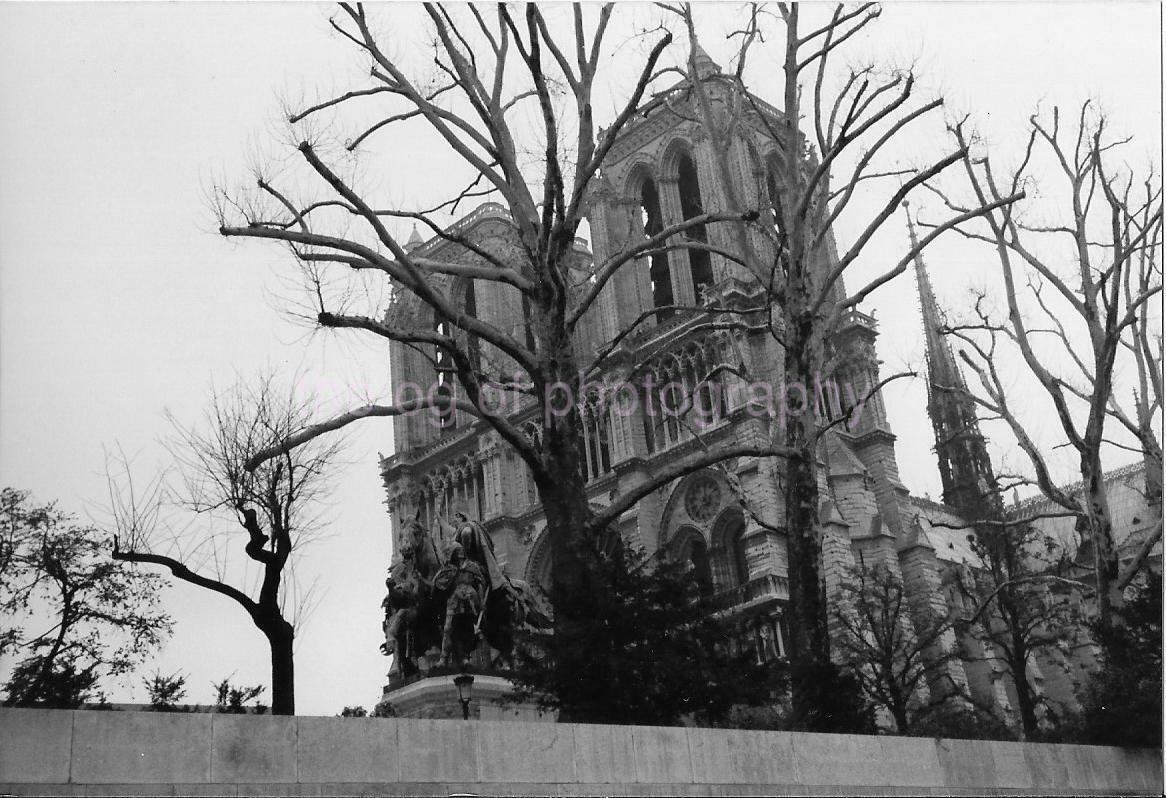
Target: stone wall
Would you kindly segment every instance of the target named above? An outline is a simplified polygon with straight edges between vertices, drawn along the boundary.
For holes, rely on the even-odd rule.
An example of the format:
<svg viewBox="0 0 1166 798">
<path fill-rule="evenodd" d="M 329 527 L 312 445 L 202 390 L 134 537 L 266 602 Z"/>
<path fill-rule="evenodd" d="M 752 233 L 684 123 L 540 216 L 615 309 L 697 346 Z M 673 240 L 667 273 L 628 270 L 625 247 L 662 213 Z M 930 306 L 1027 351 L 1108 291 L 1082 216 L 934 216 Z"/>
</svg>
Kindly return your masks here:
<svg viewBox="0 0 1166 798">
<path fill-rule="evenodd" d="M 700 729 L 476 721 L 251 716 L 0 709 L 0 793 L 87 795 L 127 794 L 214 795 L 429 794 L 674 794 L 697 795 L 796 794 L 1091 794 L 1161 794 L 1161 751 L 1079 746 Z"/>
</svg>

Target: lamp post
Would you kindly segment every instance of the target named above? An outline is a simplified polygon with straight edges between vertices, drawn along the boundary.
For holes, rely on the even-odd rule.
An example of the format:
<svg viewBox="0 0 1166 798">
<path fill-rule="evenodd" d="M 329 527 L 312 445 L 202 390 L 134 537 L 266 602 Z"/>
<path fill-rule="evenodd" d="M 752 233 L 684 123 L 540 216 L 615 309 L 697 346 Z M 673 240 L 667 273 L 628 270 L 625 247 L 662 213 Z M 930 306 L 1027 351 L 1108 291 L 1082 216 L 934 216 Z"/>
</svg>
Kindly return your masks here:
<svg viewBox="0 0 1166 798">
<path fill-rule="evenodd" d="M 474 676 L 471 674 L 463 672 L 454 678 L 454 683 L 457 689 L 459 701 L 462 707 L 464 720 L 468 720 Z"/>
</svg>

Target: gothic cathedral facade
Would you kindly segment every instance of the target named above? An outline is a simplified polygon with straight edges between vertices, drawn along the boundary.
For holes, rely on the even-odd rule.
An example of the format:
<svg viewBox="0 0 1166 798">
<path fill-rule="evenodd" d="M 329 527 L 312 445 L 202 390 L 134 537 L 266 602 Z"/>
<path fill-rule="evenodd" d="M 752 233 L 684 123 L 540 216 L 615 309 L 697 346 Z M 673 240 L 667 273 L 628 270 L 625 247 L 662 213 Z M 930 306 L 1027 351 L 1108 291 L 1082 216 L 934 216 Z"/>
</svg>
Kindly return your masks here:
<svg viewBox="0 0 1166 798">
<path fill-rule="evenodd" d="M 714 301 L 719 306 L 747 309 L 763 303 L 765 292 L 743 268 L 709 250 L 679 249 L 646 256 L 614 277 L 579 329 L 577 351 L 592 354 L 632 325 L 596 382 L 634 385 L 635 412 L 581 398 L 589 499 L 596 507 L 692 448 L 726 439 L 767 441 L 772 421 L 751 402 L 740 375 L 769 382 L 776 396 L 782 389 L 782 350 L 766 331 L 713 330 L 690 314 L 667 309 Z M 965 494 L 954 490 L 943 505 L 911 496 L 899 477 L 893 432 L 878 392 L 877 322 L 867 313 L 850 312 L 833 336 L 832 347 L 844 356 L 835 375 L 837 396 L 821 396 L 823 413 L 864 403 L 853 422 L 832 427 L 820 447 L 824 569 L 829 592 L 853 565 L 884 564 L 900 577 L 910 593 L 912 613 L 946 608 L 953 599 L 945 574 L 975 563 L 960 516 Z M 746 620 L 751 633 L 739 642 L 764 662 L 786 655 L 787 543 L 783 533 L 782 464 L 775 458 L 742 458 L 717 469 L 694 473 L 649 495 L 619 520 L 625 544 L 687 560 L 724 610 Z M 509 575 L 545 589 L 551 579 L 549 542 L 533 481 L 524 463 L 483 421 L 456 409 L 439 415 L 428 411 L 394 418 L 394 453 L 380 462 L 395 541 L 416 516 L 425 527 L 458 511 L 480 521 L 494 543 L 497 558 Z M 611 148 L 589 201 L 589 241 L 576 240 L 580 270 L 673 223 L 724 206 L 724 187 L 709 137 L 683 108 L 683 83 L 676 91 L 645 104 Z M 738 190 L 772 225 L 779 197 L 775 145 L 760 116 L 781 113 L 756 99 L 753 113 L 742 116 L 729 154 Z M 519 292 L 499 283 L 449 277 L 436 286 L 473 315 L 505 328 L 521 341 L 524 315 Z M 407 384 L 422 393 L 455 391 L 438 356 L 394 343 L 389 362 L 397 396 Z M 948 665 L 952 681 L 1009 716 L 1008 683 L 989 655 Z M 488 202 L 455 224 L 457 232 L 499 255 L 515 245 L 506 209 Z M 946 480 L 969 480 L 978 495 L 978 450 L 972 461 L 941 449 Z M 468 252 L 439 237 L 426 242 L 413 235 L 410 252 L 434 259 L 464 259 Z M 522 400 L 503 410 L 536 436 L 541 422 L 533 406 Z M 738 246 L 723 224 L 690 233 L 724 251 Z M 696 78 L 709 82 L 711 96 L 734 90 L 705 56 Z M 424 324 L 420 306 L 403 297 L 388 312 L 399 323 Z M 652 386 L 682 385 L 692 404 L 684 415 Z M 937 398 L 928 406 L 937 425 L 967 422 Z M 927 330 L 929 363 L 951 358 L 945 344 Z M 482 350 L 483 369 L 507 380 L 508 364 Z M 935 300 L 919 271 L 925 324 Z M 772 258 L 767 237 L 755 235 L 750 242 L 760 258 Z M 1067 680 L 1054 689 L 1071 695 Z M 747 495 L 751 513 L 737 500 Z"/>
</svg>

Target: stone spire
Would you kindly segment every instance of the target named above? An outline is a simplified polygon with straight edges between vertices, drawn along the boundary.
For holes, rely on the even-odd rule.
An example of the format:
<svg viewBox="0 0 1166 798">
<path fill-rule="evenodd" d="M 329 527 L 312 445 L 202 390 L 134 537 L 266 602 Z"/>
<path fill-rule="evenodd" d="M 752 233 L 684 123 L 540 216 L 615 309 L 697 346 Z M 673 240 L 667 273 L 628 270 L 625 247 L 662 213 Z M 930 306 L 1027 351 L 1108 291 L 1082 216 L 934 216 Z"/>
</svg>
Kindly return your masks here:
<svg viewBox="0 0 1166 798">
<path fill-rule="evenodd" d="M 921 254 L 916 254 L 914 261 L 926 349 L 928 401 L 927 406 L 935 437 L 935 447 L 942 482 L 944 503 L 956 509 L 969 520 L 1002 517 L 1002 501 L 993 492 L 995 484 L 994 472 L 977 419 L 975 402 L 966 394 L 966 384 L 953 352 L 942 331 L 943 324 L 927 270 Z M 915 227 L 907 202 L 903 202 L 912 249 L 918 245 Z"/>
<path fill-rule="evenodd" d="M 714 74 L 720 74 L 722 71 L 721 67 L 715 62 L 703 48 L 698 41 L 694 40 L 692 44 L 692 60 L 695 70 L 695 77 L 701 80 L 705 80 L 710 76 Z"/>
<path fill-rule="evenodd" d="M 406 252 L 411 252 L 424 243 L 415 223 L 414 222 L 411 234 L 404 248 Z"/>
</svg>

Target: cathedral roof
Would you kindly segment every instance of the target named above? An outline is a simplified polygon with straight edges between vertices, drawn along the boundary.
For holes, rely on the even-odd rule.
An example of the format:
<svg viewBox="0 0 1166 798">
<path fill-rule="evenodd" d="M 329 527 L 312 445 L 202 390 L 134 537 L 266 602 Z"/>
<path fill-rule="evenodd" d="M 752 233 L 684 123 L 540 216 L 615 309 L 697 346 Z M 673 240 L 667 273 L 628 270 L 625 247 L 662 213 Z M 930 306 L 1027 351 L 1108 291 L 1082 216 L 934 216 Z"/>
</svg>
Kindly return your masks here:
<svg viewBox="0 0 1166 798">
<path fill-rule="evenodd" d="M 1021 500 L 1016 500 L 1008 510 L 1008 515 L 1013 518 L 1019 518 L 1030 514 L 1034 511 L 1053 505 L 1053 501 L 1041 492 L 1035 495 Z M 1105 472 L 1102 478 L 1104 484 L 1109 485 L 1120 479 L 1134 475 L 1139 475 L 1145 470 L 1145 464 L 1141 462 L 1137 462 Z M 1067 485 L 1059 486 L 1061 491 L 1071 496 L 1080 496 L 1085 486 L 1081 480 Z"/>
<path fill-rule="evenodd" d="M 927 549 L 936 550 L 927 531 L 930 527 L 930 523 L 920 515 L 916 515 L 908 527 L 905 535 L 897 542 L 897 550 L 903 551 L 918 547 Z"/>
<path fill-rule="evenodd" d="M 829 434 L 823 437 L 828 472 L 829 476 L 865 475 L 868 471 L 866 467 L 844 440 L 839 435 Z"/>
</svg>

